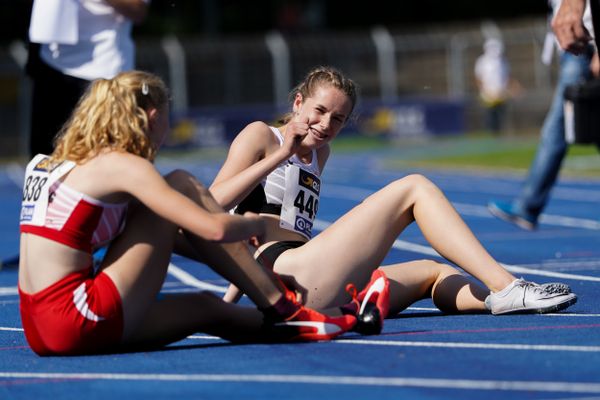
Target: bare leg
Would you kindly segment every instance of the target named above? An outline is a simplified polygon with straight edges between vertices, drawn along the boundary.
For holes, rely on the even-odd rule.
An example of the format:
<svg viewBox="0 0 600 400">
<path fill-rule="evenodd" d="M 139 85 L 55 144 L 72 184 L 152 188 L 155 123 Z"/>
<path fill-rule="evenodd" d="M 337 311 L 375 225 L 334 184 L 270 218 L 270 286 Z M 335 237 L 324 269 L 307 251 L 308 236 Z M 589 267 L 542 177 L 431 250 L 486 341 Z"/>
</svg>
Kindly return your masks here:
<svg viewBox="0 0 600 400">
<path fill-rule="evenodd" d="M 422 175 L 411 175 L 390 184 L 368 198 L 306 244 L 298 248 L 289 250 L 282 254 L 275 264 L 275 272 L 294 275 L 300 284 L 308 289 L 307 306 L 320 309 L 341 304 L 349 299 L 344 292 L 345 285 L 351 281 L 359 288 L 366 283 L 373 270 L 379 266 L 400 233 L 412 222 L 416 221 L 427 240 L 442 256 L 455 263 L 481 281 L 492 291 L 497 291 L 507 286 L 515 278 L 494 260 L 475 237 L 439 189 Z"/>
<path fill-rule="evenodd" d="M 173 312 L 173 319 L 181 321 L 172 327 L 163 326 L 169 333 L 168 337 L 180 337 L 190 332 L 204 329 L 208 315 L 200 311 L 191 315 L 187 308 L 168 308 L 171 302 L 156 306 L 156 296 L 160 289 L 164 280 L 178 230 L 176 226 L 160 218 L 140 204 L 132 208 L 125 231 L 111 244 L 103 261 L 102 268 L 111 278 L 120 293 L 123 302 L 124 324 L 123 339 L 128 342 L 138 331 L 140 324 L 156 315 L 162 315 L 165 308 Z M 234 259 L 244 252 L 240 250 L 232 255 L 218 245 L 206 243 L 202 251 L 213 251 L 224 259 L 216 259 L 214 254 L 209 257 L 220 265 L 219 272 L 223 272 L 228 278 L 233 279 L 250 294 L 257 305 L 266 307 L 281 297 L 281 291 L 260 266 L 256 264 L 248 253 L 249 258 L 253 263 L 244 265 L 243 272 L 237 273 L 227 269 L 237 269 Z M 186 173 L 178 172 L 169 175 L 167 179 L 172 186 L 184 193 L 190 193 L 190 182 L 194 182 L 194 188 L 199 184 Z M 239 316 L 239 309 L 224 307 L 222 318 L 234 319 Z M 240 244 L 238 248 L 248 252 L 244 245 Z M 270 294 L 263 296 L 261 289 Z M 240 325 L 248 319 L 241 318 Z M 237 249 L 235 244 L 227 248 Z M 201 296 L 204 302 L 206 296 Z M 204 242 L 198 239 L 198 243 Z"/>
<path fill-rule="evenodd" d="M 440 310 L 448 313 L 484 311 L 485 307 L 483 301 L 488 293 L 485 289 L 471 282 L 457 270 L 447 265 L 429 260 L 420 260 L 380 267 L 386 274 L 390 281 L 390 315 L 397 314 L 419 300 L 429 297 L 433 299 L 434 303 Z"/>
<path fill-rule="evenodd" d="M 200 331 L 226 339 L 233 342 L 259 341 L 263 338 L 261 328 L 263 320 L 263 314 L 254 308 L 237 306 L 226 303 L 210 293 L 202 292 L 200 293 L 168 295 L 152 304 L 137 328 L 129 336 L 124 344 L 138 346 L 159 346 L 174 342 Z"/>
<path fill-rule="evenodd" d="M 273 304 L 281 298 L 282 292 L 281 286 L 277 285 L 272 272 L 262 267 L 255 261 L 244 242 L 228 243 L 216 243 L 206 241 L 194 235 L 184 231 L 182 235 L 186 238 L 178 237 L 176 241 L 176 251 L 185 253 L 195 259 L 206 264 L 229 281 L 238 283 L 246 294 L 253 300 L 258 307 L 265 308 Z M 222 208 L 214 199 L 208 190 L 190 175 L 184 172 L 179 172 L 176 178 L 182 188 L 182 192 L 208 211 L 215 212 L 224 212 Z"/>
</svg>

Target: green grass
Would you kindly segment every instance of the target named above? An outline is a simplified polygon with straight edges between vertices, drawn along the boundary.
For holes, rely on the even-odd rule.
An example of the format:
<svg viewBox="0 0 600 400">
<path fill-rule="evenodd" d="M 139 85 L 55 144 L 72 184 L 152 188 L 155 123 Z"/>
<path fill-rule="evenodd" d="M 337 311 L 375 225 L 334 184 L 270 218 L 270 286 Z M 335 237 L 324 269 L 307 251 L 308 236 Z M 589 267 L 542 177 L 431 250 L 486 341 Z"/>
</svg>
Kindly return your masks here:
<svg viewBox="0 0 600 400">
<path fill-rule="evenodd" d="M 495 136 L 474 133 L 463 135 L 430 138 L 426 140 L 406 140 L 391 142 L 381 137 L 349 136 L 336 138 L 332 145 L 334 153 L 339 151 L 348 152 L 370 150 L 380 150 L 386 166 L 392 168 L 400 168 L 413 167 L 443 169 L 513 171 L 524 172 L 528 170 L 537 150 L 539 139 L 536 135 Z M 578 176 L 600 177 L 600 155 L 596 147 L 592 145 L 571 145 L 561 171 L 563 175 Z"/>
<path fill-rule="evenodd" d="M 495 137 L 488 134 L 471 134 L 392 142 L 380 136 L 341 135 L 332 142 L 333 153 L 354 153 L 362 151 L 374 151 L 380 153 L 383 161 L 388 168 L 410 168 L 453 169 L 473 171 L 515 171 L 525 174 L 533 159 L 540 139 L 535 135 L 520 134 L 520 135 Z M 560 171 L 562 175 L 588 177 L 600 177 L 600 155 L 595 146 L 572 145 Z M 216 148 L 212 149 L 178 150 L 163 149 L 160 154 L 160 158 L 190 161 L 197 159 L 224 160 L 227 153 L 226 148 Z M 14 160 L 4 159 L 5 162 Z"/>
</svg>

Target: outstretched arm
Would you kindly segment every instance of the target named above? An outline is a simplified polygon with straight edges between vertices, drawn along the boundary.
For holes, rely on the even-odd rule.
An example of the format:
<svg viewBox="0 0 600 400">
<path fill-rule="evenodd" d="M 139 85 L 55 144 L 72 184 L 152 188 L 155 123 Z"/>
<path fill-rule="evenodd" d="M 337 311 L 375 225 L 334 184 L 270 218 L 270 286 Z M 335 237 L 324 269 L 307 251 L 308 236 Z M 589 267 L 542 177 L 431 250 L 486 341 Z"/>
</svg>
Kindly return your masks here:
<svg viewBox="0 0 600 400">
<path fill-rule="evenodd" d="M 119 154 L 114 161 L 115 186 L 117 190 L 130 194 L 158 215 L 183 229 L 209 241 L 222 242 L 232 242 L 247 239 L 264 233 L 264 223 L 257 215 L 249 216 L 230 215 L 225 212 L 218 212 L 212 213 L 198 206 L 195 202 L 185 195 L 173 189 L 158 172 L 150 162 L 139 157 L 128 154 Z"/>
</svg>

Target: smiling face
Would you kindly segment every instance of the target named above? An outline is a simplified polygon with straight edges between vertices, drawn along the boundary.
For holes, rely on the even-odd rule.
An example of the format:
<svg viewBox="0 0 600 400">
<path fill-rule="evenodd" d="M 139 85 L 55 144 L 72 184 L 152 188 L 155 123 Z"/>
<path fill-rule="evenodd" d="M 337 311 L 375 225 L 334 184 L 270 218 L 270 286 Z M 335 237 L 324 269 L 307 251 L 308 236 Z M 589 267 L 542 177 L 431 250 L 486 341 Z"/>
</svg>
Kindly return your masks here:
<svg viewBox="0 0 600 400">
<path fill-rule="evenodd" d="M 296 94 L 293 105 L 293 110 L 298 120 L 303 121 L 308 120 L 309 129 L 309 133 L 302 142 L 303 146 L 310 148 L 318 148 L 328 143 L 335 138 L 340 131 L 351 114 L 353 106 L 350 98 L 340 90 L 330 85 L 321 85 L 315 89 L 312 96 L 305 98 L 299 93 Z"/>
</svg>

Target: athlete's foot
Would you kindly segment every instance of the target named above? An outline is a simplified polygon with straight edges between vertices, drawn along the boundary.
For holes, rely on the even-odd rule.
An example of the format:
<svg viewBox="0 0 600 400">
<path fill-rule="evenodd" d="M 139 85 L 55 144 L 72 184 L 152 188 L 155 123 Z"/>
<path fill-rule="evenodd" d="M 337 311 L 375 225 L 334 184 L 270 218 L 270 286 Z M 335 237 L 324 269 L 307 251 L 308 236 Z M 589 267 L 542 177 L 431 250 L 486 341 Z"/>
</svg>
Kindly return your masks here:
<svg viewBox="0 0 600 400">
<path fill-rule="evenodd" d="M 336 317 L 328 316 L 306 307 L 298 302 L 295 295 L 292 291 L 285 289 L 285 295 L 273 306 L 261 310 L 265 316 L 265 332 L 269 337 L 276 341 L 321 341 L 330 340 L 352 329 L 356 323 L 357 319 L 355 315 L 344 315 Z"/>
<path fill-rule="evenodd" d="M 349 284 L 346 289 L 353 298 L 352 302 L 342 307 L 342 310 L 356 310 L 357 322 L 353 330 L 362 334 L 369 335 L 381 333 L 385 317 L 389 314 L 389 282 L 385 274 L 382 270 L 378 269 L 373 272 L 370 281 L 364 289 L 356 295 L 356 289 L 353 284 Z"/>
<path fill-rule="evenodd" d="M 498 292 L 490 294 L 485 300 L 485 307 L 495 315 L 514 313 L 544 313 L 560 311 L 576 303 L 577 299 L 576 295 L 566 290 L 566 285 L 562 285 L 550 284 L 540 285 L 520 279 L 516 279 L 512 283 L 502 290 Z"/>
</svg>

